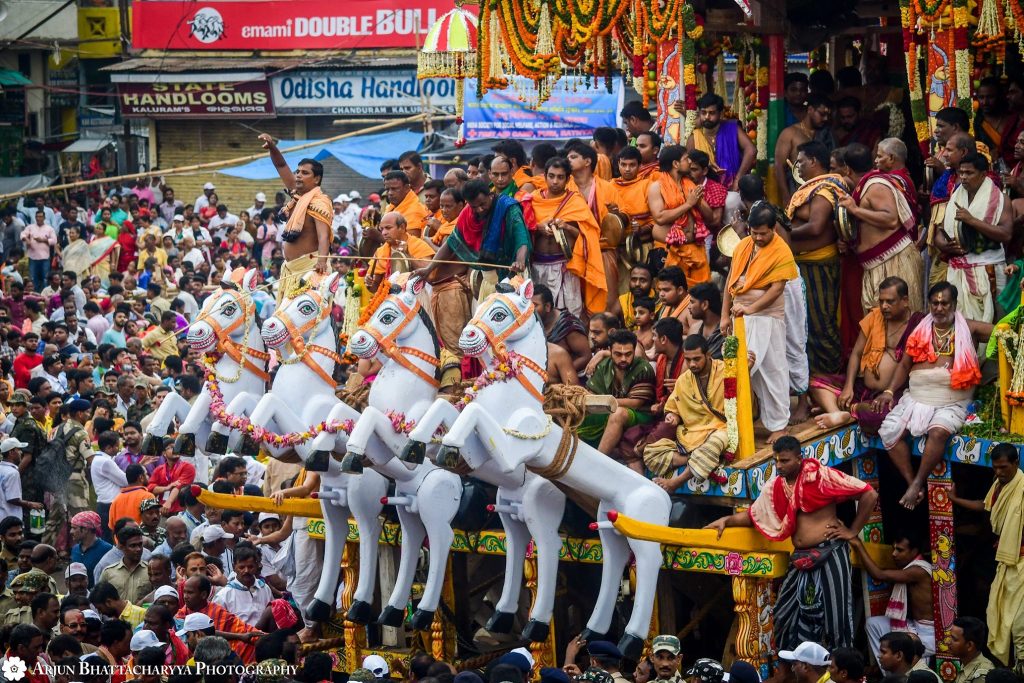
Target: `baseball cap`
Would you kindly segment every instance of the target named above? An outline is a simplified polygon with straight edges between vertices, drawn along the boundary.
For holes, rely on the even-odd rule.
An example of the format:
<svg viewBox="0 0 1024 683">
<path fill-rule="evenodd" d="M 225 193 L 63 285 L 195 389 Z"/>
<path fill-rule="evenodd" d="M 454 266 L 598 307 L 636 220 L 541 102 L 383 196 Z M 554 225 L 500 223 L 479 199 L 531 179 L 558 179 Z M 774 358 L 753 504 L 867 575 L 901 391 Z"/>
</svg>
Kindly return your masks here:
<svg viewBox="0 0 1024 683">
<path fill-rule="evenodd" d="M 518 652 L 510 651 L 498 659 L 498 663 L 510 665 L 515 667 L 524 673 L 529 673 L 531 670 L 531 666 L 527 658 Z"/>
<path fill-rule="evenodd" d="M 271 520 L 275 520 L 280 521 L 280 516 L 276 513 L 272 513 L 272 512 L 259 513 L 257 524 L 261 524 L 265 521 Z"/>
<path fill-rule="evenodd" d="M 657 635 L 653 640 L 651 648 L 652 654 L 661 651 L 668 651 L 674 655 L 678 655 L 681 650 L 681 645 L 679 640 L 675 635 Z"/>
<path fill-rule="evenodd" d="M 91 609 L 87 609 L 82 611 L 85 619 L 94 619 L 101 622 L 101 618 L 99 613 Z"/>
<path fill-rule="evenodd" d="M 610 659 L 620 660 L 624 657 L 618 647 L 610 641 L 596 640 L 588 643 L 587 648 L 591 656 L 600 657 Z"/>
<path fill-rule="evenodd" d="M 361 198 L 361 194 L 357 191 L 353 190 L 348 193 L 350 199 L 359 199 Z"/>
<path fill-rule="evenodd" d="M 687 676 L 691 676 L 704 683 L 722 683 L 726 674 L 723 667 L 718 661 L 708 658 L 702 658 L 697 660 L 687 673 Z"/>
<path fill-rule="evenodd" d="M 761 683 L 761 679 L 757 670 L 750 664 L 741 660 L 736 660 L 733 664 L 727 676 L 727 680 L 731 683 Z"/>
<path fill-rule="evenodd" d="M 525 657 L 529 665 L 531 670 L 535 664 L 534 658 L 531 652 L 527 648 L 523 647 L 513 649 L 509 653 L 517 653 Z"/>
<path fill-rule="evenodd" d="M 794 650 L 780 650 L 778 656 L 782 659 L 804 663 L 813 666 L 827 666 L 831 660 L 829 651 L 824 647 L 817 643 L 808 641 L 799 644 Z"/>
<path fill-rule="evenodd" d="M 216 189 L 214 184 L 212 182 L 208 182 L 204 184 L 203 189 L 206 190 L 212 190 Z"/>
<path fill-rule="evenodd" d="M 553 667 L 545 667 L 540 670 L 540 679 L 541 683 L 570 683 L 570 680 L 568 676 L 562 669 Z"/>
<path fill-rule="evenodd" d="M 340 194 L 332 200 L 335 203 L 348 202 L 352 201 L 348 194 Z"/>
<path fill-rule="evenodd" d="M 160 642 L 156 635 L 153 631 L 144 629 L 137 632 L 132 636 L 130 643 L 130 650 L 133 652 L 138 652 L 148 647 L 163 647 L 164 644 Z"/>
<path fill-rule="evenodd" d="M 379 194 L 377 193 L 373 193 L 368 196 L 369 201 L 374 202 L 380 202 L 381 198 Z"/>
<path fill-rule="evenodd" d="M 221 539 L 231 539 L 235 537 L 218 525 L 211 525 L 203 530 L 202 535 L 203 544 L 209 544 Z"/>
<path fill-rule="evenodd" d="M 208 615 L 197 612 L 187 615 L 184 620 L 183 628 L 175 632 L 179 637 L 183 637 L 191 632 L 202 631 L 215 627 L 212 620 Z"/>
<path fill-rule="evenodd" d="M 266 197 L 265 193 L 261 192 L 257 192 L 255 195 L 255 200 L 257 201 L 264 202 L 266 201 Z"/>
<path fill-rule="evenodd" d="M 26 448 L 29 443 L 22 442 L 17 439 L 9 437 L 0 442 L 0 453 L 7 453 L 16 448 Z"/>
<path fill-rule="evenodd" d="M 8 401 L 8 405 L 27 405 L 30 397 L 27 394 L 20 390 L 18 390 L 13 393 L 11 397 Z"/>
<path fill-rule="evenodd" d="M 68 403 L 67 408 L 69 413 L 72 413 L 91 410 L 91 401 L 79 398 Z"/>
<path fill-rule="evenodd" d="M 88 572 L 87 568 L 83 563 L 73 562 L 66 569 L 64 573 L 64 578 L 67 579 L 73 576 L 88 576 Z"/>
<path fill-rule="evenodd" d="M 178 600 L 178 593 L 175 587 L 171 586 L 159 586 L 154 593 L 154 601 L 163 597 L 173 597 Z"/>
<path fill-rule="evenodd" d="M 362 664 L 362 668 L 369 670 L 378 678 L 388 677 L 390 671 L 389 666 L 384 658 L 379 655 L 371 654 L 364 658 Z"/>
<path fill-rule="evenodd" d="M 175 222 L 183 222 L 184 218 L 183 214 L 175 214 L 173 217 L 172 221 Z"/>
<path fill-rule="evenodd" d="M 159 508 L 160 504 L 158 500 L 154 497 L 150 497 L 142 500 L 139 505 L 140 512 L 144 512 L 150 509 L 155 508 Z"/>
</svg>

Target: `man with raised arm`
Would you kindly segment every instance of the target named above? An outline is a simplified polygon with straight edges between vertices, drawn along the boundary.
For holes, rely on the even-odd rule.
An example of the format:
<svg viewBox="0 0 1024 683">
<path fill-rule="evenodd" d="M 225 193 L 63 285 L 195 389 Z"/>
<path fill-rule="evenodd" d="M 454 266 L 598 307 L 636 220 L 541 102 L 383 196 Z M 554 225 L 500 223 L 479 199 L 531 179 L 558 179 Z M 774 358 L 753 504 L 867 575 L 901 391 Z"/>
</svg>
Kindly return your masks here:
<svg viewBox="0 0 1024 683">
<path fill-rule="evenodd" d="M 323 167 L 318 161 L 308 158 L 300 160 L 295 171 L 291 170 L 272 137 L 264 133 L 258 138 L 269 152 L 273 163 L 292 198 L 282 211 L 289 217 L 283 236 L 285 262 L 282 266 L 277 301 L 279 305 L 285 292 L 304 274 L 314 270 L 322 275 L 328 272 L 327 258 L 332 238 L 333 206 L 331 199 L 322 191 Z"/>
</svg>

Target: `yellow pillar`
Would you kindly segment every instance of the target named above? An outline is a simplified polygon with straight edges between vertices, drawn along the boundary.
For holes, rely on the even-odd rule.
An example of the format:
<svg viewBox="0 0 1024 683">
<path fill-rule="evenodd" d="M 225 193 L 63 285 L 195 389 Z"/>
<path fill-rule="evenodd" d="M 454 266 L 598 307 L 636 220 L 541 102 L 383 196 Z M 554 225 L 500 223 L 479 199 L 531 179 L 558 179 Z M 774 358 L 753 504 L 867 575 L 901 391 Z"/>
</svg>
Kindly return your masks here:
<svg viewBox="0 0 1024 683">
<path fill-rule="evenodd" d="M 556 631 L 554 618 L 552 617 L 547 639 L 542 642 L 531 642 L 529 648 L 535 663 L 531 673 L 534 680 L 539 680 L 541 667 L 558 667 L 556 649 Z M 536 594 L 538 583 L 537 558 L 529 555 L 524 562 L 524 583 L 531 596 L 531 612 L 536 599 Z"/>
<path fill-rule="evenodd" d="M 755 446 L 753 426 L 753 414 L 751 388 L 745 336 L 745 326 L 743 317 L 737 317 L 734 321 L 734 334 L 738 340 L 736 363 L 738 443 L 736 457 L 740 460 L 752 456 L 755 451 Z"/>
<path fill-rule="evenodd" d="M 770 604 L 770 592 L 766 596 L 765 591 L 770 591 L 770 580 L 741 577 L 733 577 L 732 583 L 734 602 L 734 610 L 737 614 L 738 626 L 735 646 L 737 659 L 746 661 L 764 674 L 763 667 L 768 651 L 762 645 L 770 640 L 771 626 L 770 609 L 761 609 Z"/>
<path fill-rule="evenodd" d="M 341 565 L 341 573 L 344 586 L 341 599 L 342 613 L 346 613 L 351 606 L 358 579 L 358 542 L 345 542 Z M 365 629 L 360 625 L 345 619 L 344 624 L 344 640 L 345 670 L 350 671 L 357 667 L 362 660 L 362 654 L 366 647 L 366 640 Z"/>
</svg>

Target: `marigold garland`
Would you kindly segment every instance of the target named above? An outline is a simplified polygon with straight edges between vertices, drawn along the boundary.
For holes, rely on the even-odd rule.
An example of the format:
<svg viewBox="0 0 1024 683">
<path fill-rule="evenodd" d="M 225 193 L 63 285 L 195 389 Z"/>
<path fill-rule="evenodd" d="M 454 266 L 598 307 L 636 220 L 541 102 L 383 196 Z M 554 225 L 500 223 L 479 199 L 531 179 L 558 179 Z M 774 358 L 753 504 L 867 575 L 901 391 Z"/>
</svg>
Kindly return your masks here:
<svg viewBox="0 0 1024 683">
<path fill-rule="evenodd" d="M 471 386 L 465 389 L 462 397 L 454 404 L 456 409 L 460 412 L 476 399 L 481 390 L 491 385 L 506 382 L 517 377 L 526 365 L 519 354 L 513 351 L 509 351 L 505 359 L 498 359 L 493 367 L 486 369 L 476 378 Z"/>
<path fill-rule="evenodd" d="M 723 382 L 724 403 L 726 419 L 727 441 L 726 450 L 723 455 L 726 462 L 733 462 L 739 443 L 739 435 L 737 397 L 737 374 L 738 370 L 737 357 L 739 346 L 739 339 L 734 336 L 730 336 L 725 339 L 723 346 L 723 355 L 725 375 Z"/>
</svg>

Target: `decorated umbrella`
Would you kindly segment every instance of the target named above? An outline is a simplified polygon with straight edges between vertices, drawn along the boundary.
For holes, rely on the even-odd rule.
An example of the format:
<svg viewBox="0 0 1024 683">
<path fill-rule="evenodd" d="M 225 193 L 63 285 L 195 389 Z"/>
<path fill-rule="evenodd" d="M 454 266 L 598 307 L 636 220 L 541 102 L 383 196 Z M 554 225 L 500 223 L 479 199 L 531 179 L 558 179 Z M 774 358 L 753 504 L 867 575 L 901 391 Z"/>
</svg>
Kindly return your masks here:
<svg viewBox="0 0 1024 683">
<path fill-rule="evenodd" d="M 456 122 L 459 126 L 459 136 L 455 143 L 458 148 L 466 144 L 463 132 L 464 94 L 464 84 L 465 78 L 475 75 L 477 67 L 477 16 L 461 7 L 462 3 L 457 1 L 456 7 L 441 17 L 430 29 L 426 36 L 424 44 L 418 56 L 418 78 L 454 78 L 456 85 Z"/>
</svg>

